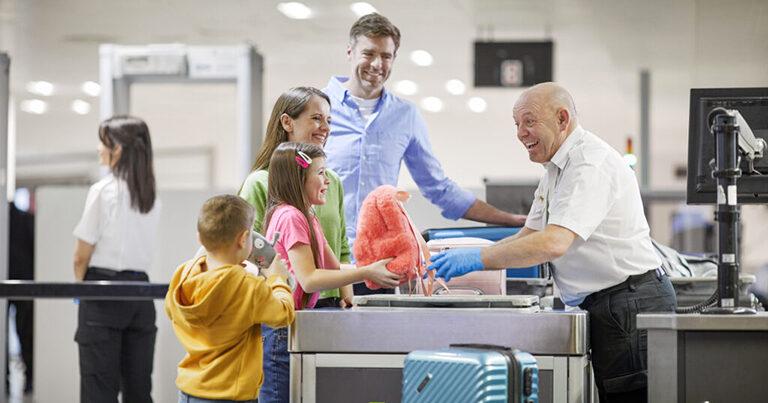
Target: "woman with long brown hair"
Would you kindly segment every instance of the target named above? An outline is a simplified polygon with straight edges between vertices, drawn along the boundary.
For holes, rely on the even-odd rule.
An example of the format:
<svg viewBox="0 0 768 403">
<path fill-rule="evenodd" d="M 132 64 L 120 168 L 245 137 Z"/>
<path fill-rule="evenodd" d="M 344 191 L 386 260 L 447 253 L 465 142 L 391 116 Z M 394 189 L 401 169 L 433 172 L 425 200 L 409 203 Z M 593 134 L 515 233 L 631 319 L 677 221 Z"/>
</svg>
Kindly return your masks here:
<svg viewBox="0 0 768 403">
<path fill-rule="evenodd" d="M 109 168 L 110 174 L 93 185 L 89 190 L 83 214 L 73 233 L 77 239 L 74 256 L 74 273 L 77 281 L 149 281 L 146 271 L 150 268 L 159 221 L 160 204 L 157 199 L 153 163 L 152 146 L 148 126 L 140 119 L 129 116 L 116 116 L 106 120 L 100 125 L 98 154 L 101 164 Z M 81 386 L 81 402 L 116 402 L 120 392 L 126 402 L 151 402 L 151 379 L 156 331 L 154 305 L 152 301 L 80 301 L 78 309 L 78 324 L 75 340 L 79 344 Z"/>
</svg>

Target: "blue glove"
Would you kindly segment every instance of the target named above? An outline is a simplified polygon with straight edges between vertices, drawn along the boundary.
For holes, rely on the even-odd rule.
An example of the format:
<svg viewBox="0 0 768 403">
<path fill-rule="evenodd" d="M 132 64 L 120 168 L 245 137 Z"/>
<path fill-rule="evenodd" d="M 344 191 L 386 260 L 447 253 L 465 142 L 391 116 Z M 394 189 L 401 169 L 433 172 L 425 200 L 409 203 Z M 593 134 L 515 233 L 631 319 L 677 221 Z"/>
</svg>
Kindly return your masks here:
<svg viewBox="0 0 768 403">
<path fill-rule="evenodd" d="M 471 272 L 483 269 L 483 264 L 481 260 L 481 250 L 478 248 L 463 248 L 461 249 L 450 249 L 432 256 L 430 260 L 432 262 L 428 268 L 430 270 L 435 270 L 437 277 L 444 278 L 447 283 L 451 278 L 461 276 Z"/>
</svg>

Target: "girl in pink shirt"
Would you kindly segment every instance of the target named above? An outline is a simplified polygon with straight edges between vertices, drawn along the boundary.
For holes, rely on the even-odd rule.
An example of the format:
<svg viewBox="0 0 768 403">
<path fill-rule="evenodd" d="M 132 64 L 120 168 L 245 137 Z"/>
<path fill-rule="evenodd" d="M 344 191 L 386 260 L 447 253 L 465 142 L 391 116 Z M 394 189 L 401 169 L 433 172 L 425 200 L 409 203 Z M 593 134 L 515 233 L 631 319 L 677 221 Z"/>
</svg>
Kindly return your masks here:
<svg viewBox="0 0 768 403">
<path fill-rule="evenodd" d="M 337 288 L 366 280 L 391 288 L 399 284 L 399 276 L 387 270 L 385 266 L 391 259 L 380 260 L 368 266 L 356 268 L 351 265 L 341 265 L 326 242 L 320 224 L 313 213 L 312 206 L 324 204 L 329 181 L 325 175 L 325 155 L 322 149 L 316 145 L 286 142 L 278 145 L 270 160 L 268 182 L 268 206 L 264 224 L 266 237 L 271 238 L 276 231 L 281 234 L 275 248 L 282 259 L 288 262 L 288 268 L 296 282 L 293 294 L 296 309 L 310 309 L 314 307 L 319 295 L 319 291 Z M 287 350 L 287 329 L 268 329 L 264 329 L 264 381 L 259 398 L 259 403 L 288 402 L 289 376 L 289 356 Z M 346 304 L 351 307 L 351 301 L 346 300 Z"/>
</svg>

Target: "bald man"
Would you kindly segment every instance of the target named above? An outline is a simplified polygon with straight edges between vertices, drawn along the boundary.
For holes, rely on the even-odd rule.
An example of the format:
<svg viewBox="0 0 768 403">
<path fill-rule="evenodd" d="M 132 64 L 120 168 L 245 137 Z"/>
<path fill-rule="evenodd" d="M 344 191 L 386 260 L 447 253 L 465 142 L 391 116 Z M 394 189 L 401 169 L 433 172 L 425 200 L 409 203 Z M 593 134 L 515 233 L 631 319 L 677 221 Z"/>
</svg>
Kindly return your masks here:
<svg viewBox="0 0 768 403">
<path fill-rule="evenodd" d="M 676 300 L 670 281 L 660 268 L 661 262 L 654 252 L 635 175 L 616 150 L 578 124 L 574 103 L 568 91 L 553 83 L 542 83 L 523 93 L 514 106 L 513 112 L 518 138 L 528 152 L 530 160 L 544 165 L 546 173 L 540 180 L 525 226 L 519 233 L 484 249 L 455 249 L 436 255 L 430 268 L 445 280 L 477 270 L 493 270 L 511 267 L 523 267 L 550 262 L 554 281 L 566 305 L 581 307 L 589 312 L 592 361 L 601 402 L 647 402 L 647 355 L 645 331 L 636 329 L 635 317 L 640 312 L 674 311 Z"/>
</svg>

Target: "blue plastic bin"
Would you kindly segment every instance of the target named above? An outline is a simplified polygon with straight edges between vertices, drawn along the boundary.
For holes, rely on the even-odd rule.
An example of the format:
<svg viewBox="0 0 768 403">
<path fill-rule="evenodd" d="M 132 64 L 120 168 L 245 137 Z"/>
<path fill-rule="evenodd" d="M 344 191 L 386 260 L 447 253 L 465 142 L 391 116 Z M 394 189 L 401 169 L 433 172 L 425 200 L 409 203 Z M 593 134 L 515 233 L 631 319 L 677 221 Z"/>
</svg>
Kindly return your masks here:
<svg viewBox="0 0 768 403">
<path fill-rule="evenodd" d="M 490 240 L 495 242 L 515 234 L 522 228 L 518 227 L 510 227 L 488 226 L 486 227 L 443 228 L 437 229 L 429 229 L 422 232 L 422 235 L 427 241 L 435 239 L 444 239 L 462 237 L 472 237 Z M 523 268 L 511 268 L 506 270 L 507 278 L 537 278 L 541 276 L 540 265 Z"/>
</svg>

